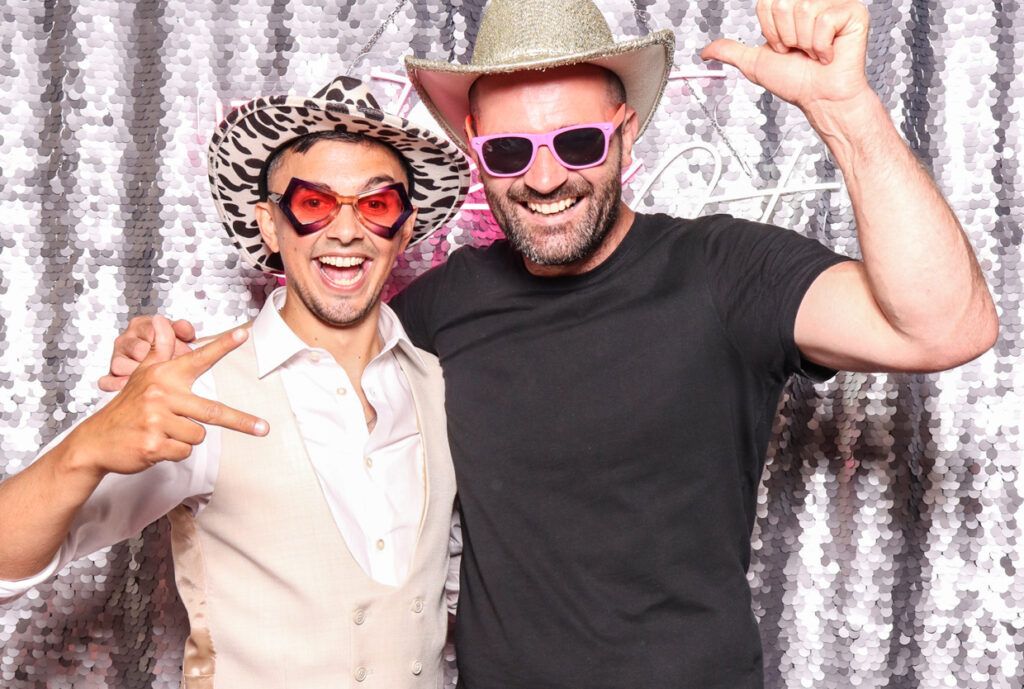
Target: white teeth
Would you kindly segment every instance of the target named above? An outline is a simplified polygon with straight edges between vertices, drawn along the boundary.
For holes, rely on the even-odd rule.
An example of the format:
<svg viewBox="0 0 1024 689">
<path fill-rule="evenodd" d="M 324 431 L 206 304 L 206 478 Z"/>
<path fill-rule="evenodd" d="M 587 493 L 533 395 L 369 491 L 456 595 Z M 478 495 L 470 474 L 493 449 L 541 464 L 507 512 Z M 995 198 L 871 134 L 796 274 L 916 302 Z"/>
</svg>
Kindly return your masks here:
<svg viewBox="0 0 1024 689">
<path fill-rule="evenodd" d="M 353 267 L 361 265 L 366 260 L 361 257 L 322 256 L 317 259 L 322 263 L 337 267 Z"/>
<path fill-rule="evenodd" d="M 334 256 L 322 256 L 318 258 L 320 263 L 334 267 L 341 268 L 359 268 L 354 276 L 350 279 L 342 279 L 322 273 L 331 283 L 341 287 L 347 287 L 357 283 L 361 278 L 363 274 L 362 266 L 366 258 L 350 256 L 346 257 Z"/>
<path fill-rule="evenodd" d="M 573 197 L 550 203 L 538 203 L 528 202 L 527 207 L 532 211 L 536 213 L 547 215 L 558 213 L 563 211 L 575 204 L 578 198 Z"/>
</svg>

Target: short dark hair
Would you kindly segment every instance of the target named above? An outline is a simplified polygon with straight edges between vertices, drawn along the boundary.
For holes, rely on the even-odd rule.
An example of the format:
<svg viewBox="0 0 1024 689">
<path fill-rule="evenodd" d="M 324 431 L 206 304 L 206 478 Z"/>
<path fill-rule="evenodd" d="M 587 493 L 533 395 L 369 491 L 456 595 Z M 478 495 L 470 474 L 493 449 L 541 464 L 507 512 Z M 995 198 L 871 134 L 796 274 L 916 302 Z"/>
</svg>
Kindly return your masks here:
<svg viewBox="0 0 1024 689">
<path fill-rule="evenodd" d="M 307 152 L 316 144 L 322 141 L 337 141 L 347 143 L 359 143 L 377 145 L 386 149 L 394 155 L 402 167 L 407 179 L 407 193 L 412 198 L 414 187 L 414 178 L 412 166 L 404 155 L 391 144 L 367 134 L 340 130 L 325 130 L 304 135 L 291 140 L 280 146 L 269 155 L 260 174 L 258 188 L 260 200 L 267 200 L 269 179 L 275 170 L 280 166 L 285 154 L 291 152 L 302 154 Z"/>
<path fill-rule="evenodd" d="M 591 65 L 603 71 L 606 81 L 608 98 L 612 105 L 616 105 L 627 102 L 627 94 L 623 82 L 615 72 L 597 65 Z M 468 94 L 468 98 L 470 113 L 474 121 L 479 120 L 479 114 L 477 105 L 476 90 L 480 79 L 478 78 L 470 87 Z"/>
</svg>

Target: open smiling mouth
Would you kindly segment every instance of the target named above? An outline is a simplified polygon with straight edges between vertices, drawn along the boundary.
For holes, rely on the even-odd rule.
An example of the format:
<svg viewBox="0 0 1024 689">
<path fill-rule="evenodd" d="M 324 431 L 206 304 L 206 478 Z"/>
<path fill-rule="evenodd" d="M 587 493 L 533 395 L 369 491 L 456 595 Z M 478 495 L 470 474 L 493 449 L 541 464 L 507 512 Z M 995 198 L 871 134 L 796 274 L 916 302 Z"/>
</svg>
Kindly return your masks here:
<svg viewBox="0 0 1024 689">
<path fill-rule="evenodd" d="M 320 265 L 320 272 L 330 283 L 340 287 L 348 287 L 354 285 L 363 277 L 366 258 L 350 256 L 346 257 L 334 256 L 322 256 L 317 259 Z"/>
<path fill-rule="evenodd" d="M 531 212 L 538 215 L 549 216 L 560 214 L 577 205 L 581 197 L 571 197 L 552 202 L 542 203 L 528 201 L 521 204 Z"/>
</svg>

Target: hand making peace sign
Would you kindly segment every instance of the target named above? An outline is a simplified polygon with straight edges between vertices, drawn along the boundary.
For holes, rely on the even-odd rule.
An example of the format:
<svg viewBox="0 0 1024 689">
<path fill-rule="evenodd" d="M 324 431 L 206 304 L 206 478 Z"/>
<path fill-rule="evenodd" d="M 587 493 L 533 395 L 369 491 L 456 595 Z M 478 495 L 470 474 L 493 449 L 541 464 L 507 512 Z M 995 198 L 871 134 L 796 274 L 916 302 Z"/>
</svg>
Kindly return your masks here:
<svg viewBox="0 0 1024 689">
<path fill-rule="evenodd" d="M 205 430 L 200 424 L 213 424 L 228 429 L 259 436 L 265 435 L 269 429 L 265 421 L 217 402 L 200 397 L 191 392 L 192 384 L 224 356 L 245 341 L 248 331 L 239 329 L 222 334 L 204 346 L 173 359 L 176 339 L 171 323 L 160 315 L 151 320 L 156 335 L 151 351 L 133 373 L 121 392 L 102 409 L 77 427 L 72 434 L 81 453 L 80 463 L 100 473 L 112 472 L 126 474 L 140 472 L 160 461 L 179 461 L 189 456 L 193 447 L 205 439 Z"/>
</svg>

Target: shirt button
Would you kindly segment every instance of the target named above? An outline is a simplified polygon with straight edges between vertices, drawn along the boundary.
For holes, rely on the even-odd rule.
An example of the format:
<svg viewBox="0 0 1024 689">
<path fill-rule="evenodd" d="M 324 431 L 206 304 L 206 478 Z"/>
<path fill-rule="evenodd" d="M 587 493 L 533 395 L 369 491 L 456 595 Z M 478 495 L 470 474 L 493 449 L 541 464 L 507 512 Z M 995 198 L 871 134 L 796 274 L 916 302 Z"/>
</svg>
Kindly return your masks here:
<svg viewBox="0 0 1024 689">
<path fill-rule="evenodd" d="M 315 363 L 320 361 L 320 355 L 319 353 L 314 351 L 310 353 L 309 357 L 311 361 Z"/>
<path fill-rule="evenodd" d="M 383 539 L 378 539 L 376 543 L 376 548 L 379 550 L 383 550 L 385 546 L 385 543 Z"/>
<path fill-rule="evenodd" d="M 373 464 L 373 460 L 372 457 L 366 457 L 365 460 L 365 464 L 367 468 L 372 468 Z"/>
<path fill-rule="evenodd" d="M 354 674 L 356 681 L 361 682 L 365 680 L 367 675 L 367 671 L 365 667 L 358 667 Z"/>
<path fill-rule="evenodd" d="M 336 393 L 341 396 L 343 396 L 347 394 L 347 389 L 343 387 L 339 387 L 338 389 L 337 387 Z"/>
<path fill-rule="evenodd" d="M 353 620 L 356 625 L 361 625 L 365 620 L 365 611 L 361 609 L 356 610 L 353 616 Z"/>
<path fill-rule="evenodd" d="M 411 609 L 415 613 L 421 613 L 423 609 L 423 602 L 421 598 L 417 598 L 413 601 Z"/>
<path fill-rule="evenodd" d="M 417 675 L 421 674 L 422 670 L 422 663 L 419 661 L 415 661 L 412 665 L 412 674 Z"/>
</svg>

